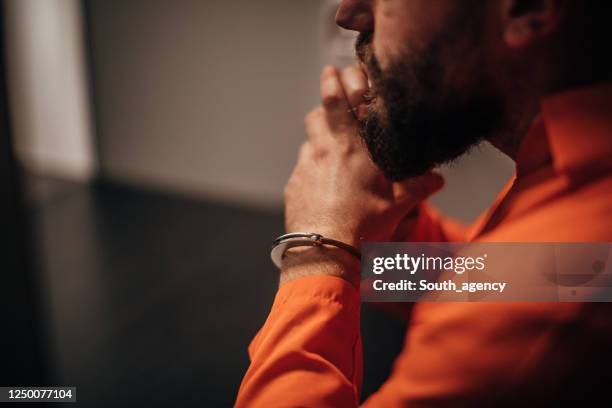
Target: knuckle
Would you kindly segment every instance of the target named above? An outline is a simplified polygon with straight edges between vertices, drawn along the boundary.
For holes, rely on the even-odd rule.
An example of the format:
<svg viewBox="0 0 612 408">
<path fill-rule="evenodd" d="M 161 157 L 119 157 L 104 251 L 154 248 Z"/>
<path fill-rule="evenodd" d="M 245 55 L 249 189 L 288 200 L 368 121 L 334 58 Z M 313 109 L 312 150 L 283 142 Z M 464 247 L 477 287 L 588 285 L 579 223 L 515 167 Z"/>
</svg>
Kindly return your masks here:
<svg viewBox="0 0 612 408">
<path fill-rule="evenodd" d="M 343 140 L 348 138 L 349 139 L 355 135 L 356 129 L 353 123 L 346 121 L 338 121 L 330 125 L 331 130 L 337 135 L 339 139 Z"/>
<path fill-rule="evenodd" d="M 314 153 L 314 157 L 313 157 L 315 160 L 316 161 L 320 160 L 328 156 L 330 152 L 330 150 L 324 146 L 319 147 L 321 148 L 316 149 L 316 150 Z"/>
<path fill-rule="evenodd" d="M 333 91 L 334 92 L 327 93 L 323 95 L 322 96 L 322 103 L 324 107 L 328 109 L 332 109 L 338 107 L 342 102 L 343 94 L 342 96 L 339 92 Z"/>
<path fill-rule="evenodd" d="M 336 68 L 330 65 L 326 65 L 326 66 L 322 68 L 320 75 L 320 79 L 323 80 L 324 80 L 328 77 L 335 74 L 337 72 Z"/>
<path fill-rule="evenodd" d="M 301 158 L 305 156 L 310 148 L 310 145 L 308 141 L 307 141 L 303 143 L 302 144 L 299 149 L 298 154 L 299 157 Z"/>
<path fill-rule="evenodd" d="M 310 135 L 312 132 L 314 125 L 313 120 L 309 118 L 306 118 L 304 122 L 304 127 L 306 131 L 306 132 L 310 137 Z"/>
<path fill-rule="evenodd" d="M 310 122 L 312 121 L 311 114 L 310 112 L 309 114 L 305 115 L 303 120 L 304 124 L 306 127 L 309 126 Z"/>
<path fill-rule="evenodd" d="M 316 108 L 308 113 L 304 118 L 304 123 L 307 128 L 312 126 L 321 118 L 322 108 Z"/>
<path fill-rule="evenodd" d="M 297 168 L 298 170 L 304 166 L 304 164 L 310 162 L 318 156 L 320 152 L 321 148 L 318 144 L 312 143 L 312 140 L 307 140 L 301 147 L 298 156 L 298 161 Z"/>
<path fill-rule="evenodd" d="M 355 147 L 350 138 L 346 137 L 338 141 L 338 149 L 339 153 L 340 153 L 347 156 L 353 155 L 355 151 Z"/>
<path fill-rule="evenodd" d="M 304 123 L 307 124 L 308 124 L 313 121 L 316 117 L 316 113 L 317 109 L 313 109 L 305 115 L 304 119 Z"/>
<path fill-rule="evenodd" d="M 362 100 L 365 89 L 357 88 L 352 88 L 347 90 L 347 95 L 350 100 L 356 102 Z"/>
</svg>

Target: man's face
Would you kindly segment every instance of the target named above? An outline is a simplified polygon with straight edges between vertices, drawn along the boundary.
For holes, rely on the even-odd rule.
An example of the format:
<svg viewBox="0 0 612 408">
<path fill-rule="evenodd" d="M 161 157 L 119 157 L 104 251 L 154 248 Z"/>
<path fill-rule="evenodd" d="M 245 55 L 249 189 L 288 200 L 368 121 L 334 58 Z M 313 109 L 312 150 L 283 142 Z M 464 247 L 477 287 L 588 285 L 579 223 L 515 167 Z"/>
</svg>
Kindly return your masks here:
<svg viewBox="0 0 612 408">
<path fill-rule="evenodd" d="M 347 3 L 361 3 L 363 13 L 370 12 L 371 25 L 356 28 L 360 33 L 356 46 L 357 54 L 367 71 L 372 85 L 367 116 L 362 122 L 362 136 L 374 161 L 390 180 L 400 180 L 421 174 L 435 166 L 454 159 L 503 126 L 503 99 L 495 92 L 486 68 L 485 21 L 486 8 L 481 1 L 461 0 L 346 0 Z"/>
</svg>

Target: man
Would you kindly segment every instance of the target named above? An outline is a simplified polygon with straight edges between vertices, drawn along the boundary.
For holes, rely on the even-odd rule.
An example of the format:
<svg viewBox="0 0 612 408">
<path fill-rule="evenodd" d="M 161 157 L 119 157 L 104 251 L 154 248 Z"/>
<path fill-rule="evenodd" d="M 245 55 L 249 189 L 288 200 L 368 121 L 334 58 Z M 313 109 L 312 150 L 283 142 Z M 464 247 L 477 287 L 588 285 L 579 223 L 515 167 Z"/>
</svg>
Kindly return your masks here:
<svg viewBox="0 0 612 408">
<path fill-rule="evenodd" d="M 312 231 L 359 248 L 360 241 L 473 241 L 612 242 L 612 87 L 607 34 L 611 8 L 603 2 L 572 0 L 344 0 L 337 13 L 337 24 L 360 33 L 356 46 L 362 69 L 353 66 L 341 72 L 326 66 L 321 75 L 321 105 L 305 118 L 308 139 L 300 150 L 298 162 L 285 190 L 287 232 Z M 419 303 L 414 308 L 404 347 L 385 385 L 363 403 L 367 406 L 478 406 L 526 404 L 540 406 L 606 395 L 611 370 L 612 310 L 606 303 L 511 303 Z M 238 394 L 236 406 L 359 406 L 362 365 L 359 328 L 359 263 L 347 252 L 331 246 L 293 248 L 287 252 L 280 275 L 280 287 L 268 319 L 249 347 L 251 362 Z M 457 157 L 485 139 L 516 161 L 516 174 L 493 205 L 474 226 L 464 228 L 434 212 L 423 200 L 442 187 L 442 179 L 430 169 Z"/>
</svg>

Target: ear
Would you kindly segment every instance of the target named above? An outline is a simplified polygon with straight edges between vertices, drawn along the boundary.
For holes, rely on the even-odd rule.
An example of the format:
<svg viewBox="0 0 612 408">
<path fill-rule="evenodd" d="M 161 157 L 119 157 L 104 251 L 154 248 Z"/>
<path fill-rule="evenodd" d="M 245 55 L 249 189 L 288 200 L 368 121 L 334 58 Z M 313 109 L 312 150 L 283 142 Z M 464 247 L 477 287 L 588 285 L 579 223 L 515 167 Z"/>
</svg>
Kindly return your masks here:
<svg viewBox="0 0 612 408">
<path fill-rule="evenodd" d="M 512 48 L 522 48 L 538 42 L 541 39 L 555 32 L 559 26 L 565 9 L 566 1 L 562 0 L 502 0 L 502 16 L 504 40 L 507 45 Z"/>
</svg>

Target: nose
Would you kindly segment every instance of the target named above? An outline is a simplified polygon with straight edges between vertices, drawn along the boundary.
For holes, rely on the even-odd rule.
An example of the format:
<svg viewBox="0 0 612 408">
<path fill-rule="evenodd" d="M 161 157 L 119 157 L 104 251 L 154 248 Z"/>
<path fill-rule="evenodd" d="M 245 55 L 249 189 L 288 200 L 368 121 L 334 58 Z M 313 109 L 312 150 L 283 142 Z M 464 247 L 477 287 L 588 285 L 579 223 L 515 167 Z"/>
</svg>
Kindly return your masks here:
<svg viewBox="0 0 612 408">
<path fill-rule="evenodd" d="M 336 24 L 343 28 L 350 30 L 361 32 L 368 32 L 373 30 L 374 26 L 374 21 L 371 6 L 372 0 L 342 0 L 340 5 L 336 14 Z"/>
</svg>

